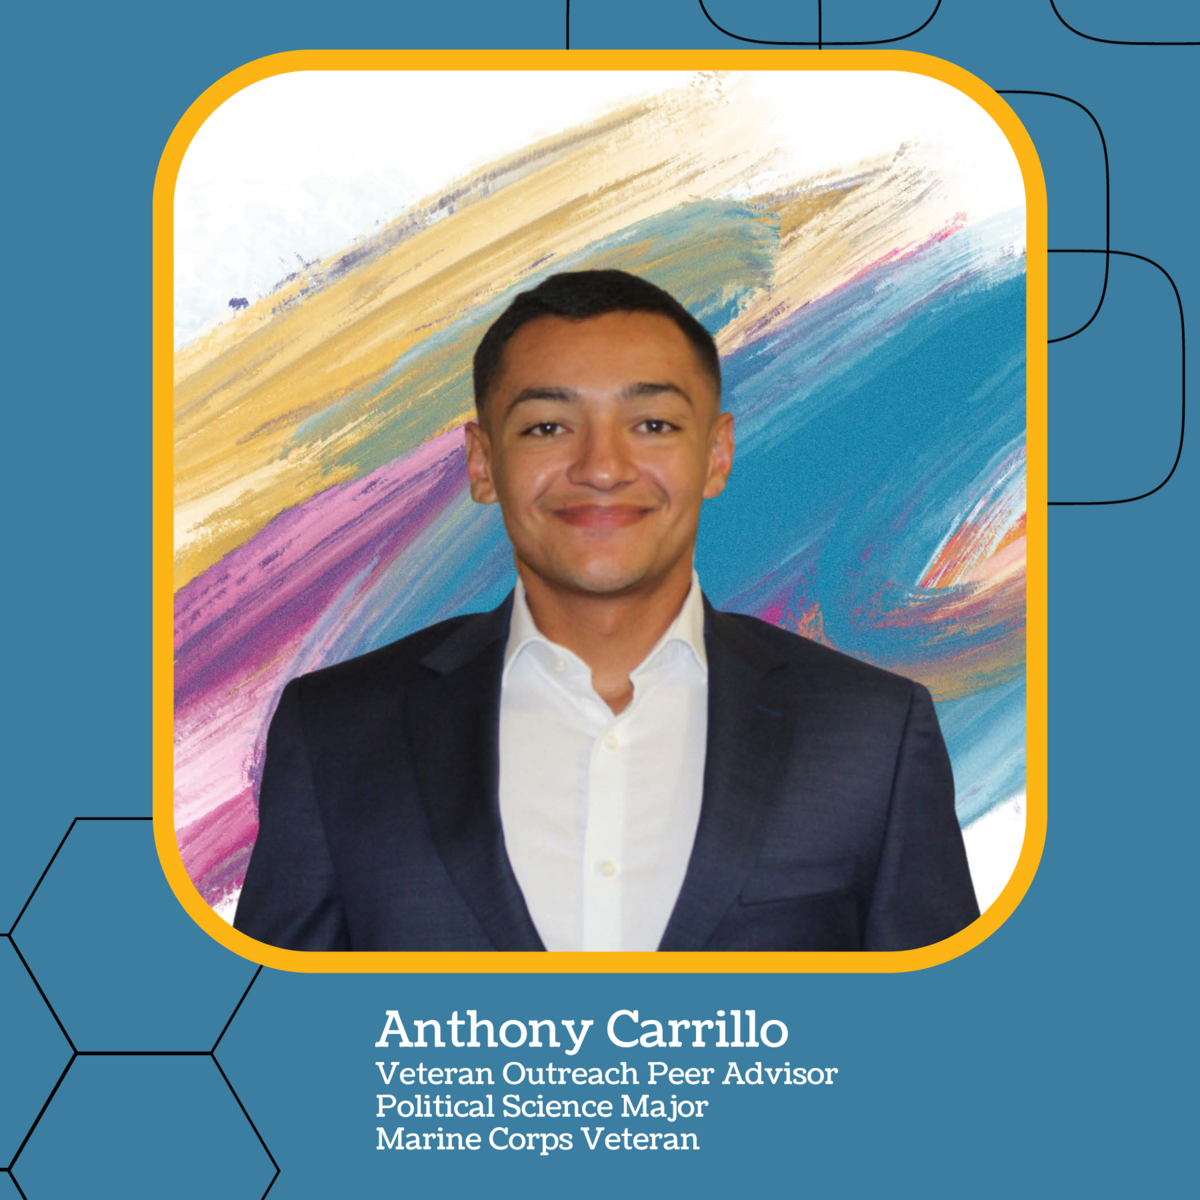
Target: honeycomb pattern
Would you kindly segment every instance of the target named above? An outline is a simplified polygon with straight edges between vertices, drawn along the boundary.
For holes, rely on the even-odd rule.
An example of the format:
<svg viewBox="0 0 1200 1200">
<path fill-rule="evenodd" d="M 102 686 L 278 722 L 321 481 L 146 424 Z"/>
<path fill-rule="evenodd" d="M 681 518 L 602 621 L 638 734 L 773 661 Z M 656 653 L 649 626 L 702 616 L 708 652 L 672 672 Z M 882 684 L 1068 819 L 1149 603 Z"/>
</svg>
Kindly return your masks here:
<svg viewBox="0 0 1200 1200">
<path fill-rule="evenodd" d="M 9 931 L 0 937 L 0 993 L 5 1001 L 0 1029 L 0 1065 L 5 1086 L 0 1093 L 0 1195 L 79 1196 L 103 1191 L 121 1196 L 260 1197 L 268 1192 L 279 1171 L 215 1055 L 221 1040 L 261 971 L 221 949 L 191 921 L 175 901 L 158 866 L 150 818 L 77 818 L 71 825 Z M 195 1154 L 196 1138 L 203 1137 L 204 1153 Z"/>
</svg>

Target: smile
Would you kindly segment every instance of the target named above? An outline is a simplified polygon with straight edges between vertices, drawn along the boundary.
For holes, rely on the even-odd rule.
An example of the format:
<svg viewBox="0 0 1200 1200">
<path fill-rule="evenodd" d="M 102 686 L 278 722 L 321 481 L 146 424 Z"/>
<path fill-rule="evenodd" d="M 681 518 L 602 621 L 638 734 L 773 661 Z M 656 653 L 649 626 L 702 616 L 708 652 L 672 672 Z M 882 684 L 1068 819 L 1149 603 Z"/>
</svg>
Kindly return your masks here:
<svg viewBox="0 0 1200 1200">
<path fill-rule="evenodd" d="M 628 505 L 582 505 L 564 509 L 554 510 L 554 515 L 569 524 L 576 527 L 598 529 L 612 529 L 626 527 L 639 521 L 652 510 Z"/>
</svg>

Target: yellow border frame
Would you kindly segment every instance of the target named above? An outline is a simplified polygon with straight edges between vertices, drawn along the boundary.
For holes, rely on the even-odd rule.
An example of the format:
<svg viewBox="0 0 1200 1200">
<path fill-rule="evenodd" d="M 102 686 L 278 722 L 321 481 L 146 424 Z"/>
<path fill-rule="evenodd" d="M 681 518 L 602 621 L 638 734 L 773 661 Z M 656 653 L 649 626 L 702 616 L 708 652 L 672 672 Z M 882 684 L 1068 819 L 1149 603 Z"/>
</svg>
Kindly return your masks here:
<svg viewBox="0 0 1200 1200">
<path fill-rule="evenodd" d="M 272 968 L 304 972 L 697 972 L 701 973 L 898 972 L 922 969 L 949 961 L 983 942 L 1013 913 L 1033 881 L 1044 847 L 1047 811 L 1047 209 L 1044 176 L 1031 138 L 1004 99 L 975 76 L 946 60 L 903 50 L 700 49 L 696 50 L 465 50 L 295 51 L 254 60 L 218 80 L 191 105 L 171 134 L 159 163 L 153 194 L 153 823 L 159 859 L 176 897 L 201 928 L 233 953 Z M 183 155 L 204 121 L 226 100 L 249 85 L 277 75 L 306 70 L 717 70 L 890 70 L 924 75 L 952 86 L 979 104 L 1002 130 L 1017 157 L 1026 187 L 1027 217 L 1027 825 L 1019 862 L 1003 892 L 979 920 L 953 937 L 921 949 L 899 952 L 686 952 L 660 953 L 302 952 L 277 948 L 240 934 L 208 906 L 187 875 L 175 837 L 173 761 L 173 354 L 174 190 Z"/>
</svg>

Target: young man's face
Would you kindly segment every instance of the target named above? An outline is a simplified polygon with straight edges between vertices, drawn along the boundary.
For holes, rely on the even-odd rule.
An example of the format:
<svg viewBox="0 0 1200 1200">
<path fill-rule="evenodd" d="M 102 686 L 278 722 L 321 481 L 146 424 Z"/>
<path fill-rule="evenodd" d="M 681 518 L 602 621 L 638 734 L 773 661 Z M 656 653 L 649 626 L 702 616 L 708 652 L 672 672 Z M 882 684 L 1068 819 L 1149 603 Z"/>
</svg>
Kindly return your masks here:
<svg viewBox="0 0 1200 1200">
<path fill-rule="evenodd" d="M 473 498 L 480 503 L 498 502 L 518 559 L 550 585 L 569 591 L 611 595 L 657 584 L 683 561 L 690 565 L 702 500 L 720 493 L 732 468 L 733 416 L 719 412 L 717 393 L 686 336 L 671 319 L 656 313 L 616 312 L 578 321 L 542 316 L 520 327 L 505 346 L 498 375 L 485 402 L 483 426 L 471 421 L 466 427 L 469 478 Z"/>
</svg>

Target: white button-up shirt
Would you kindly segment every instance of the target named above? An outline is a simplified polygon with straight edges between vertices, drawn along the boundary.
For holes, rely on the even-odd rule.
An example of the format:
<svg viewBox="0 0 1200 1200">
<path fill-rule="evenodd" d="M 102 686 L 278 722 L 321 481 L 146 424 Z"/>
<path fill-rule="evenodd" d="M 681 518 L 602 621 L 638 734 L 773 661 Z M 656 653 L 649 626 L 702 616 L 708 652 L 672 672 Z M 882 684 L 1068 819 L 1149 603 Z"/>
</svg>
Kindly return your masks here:
<svg viewBox="0 0 1200 1200">
<path fill-rule="evenodd" d="M 691 587 L 678 615 L 631 676 L 633 700 L 616 715 L 593 688 L 590 667 L 571 651 L 547 639 L 535 626 L 518 576 L 503 669 L 500 712 L 500 811 L 507 852 L 535 926 L 548 950 L 656 950 L 682 887 L 699 819 L 707 738 L 708 666 L 704 643 L 704 611 L 698 576 L 693 567 Z"/>
</svg>

